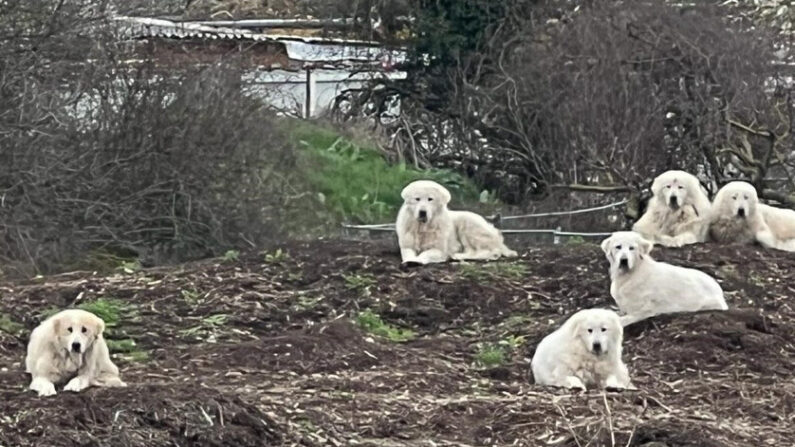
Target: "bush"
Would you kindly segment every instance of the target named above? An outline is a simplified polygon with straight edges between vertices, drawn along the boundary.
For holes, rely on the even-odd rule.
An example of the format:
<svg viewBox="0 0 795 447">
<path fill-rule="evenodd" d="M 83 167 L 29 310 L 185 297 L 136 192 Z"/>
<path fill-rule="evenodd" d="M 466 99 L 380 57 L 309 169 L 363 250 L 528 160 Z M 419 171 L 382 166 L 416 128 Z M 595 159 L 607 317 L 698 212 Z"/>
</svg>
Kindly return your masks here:
<svg viewBox="0 0 795 447">
<path fill-rule="evenodd" d="M 98 259 L 115 259 L 109 270 L 134 257 L 153 264 L 220 254 L 229 249 L 254 246 L 277 234 L 282 206 L 282 189 L 289 179 L 273 171 L 289 172 L 294 165 L 293 153 L 272 114 L 259 101 L 246 97 L 235 59 L 209 67 L 162 71 L 150 64 L 124 62 L 136 57 L 120 45 L 101 17 L 101 8 L 86 10 L 51 1 L 53 9 L 15 1 L 1 7 L 0 25 L 5 31 L 0 47 L 0 260 L 4 273 L 28 275 L 82 267 L 88 257 L 93 270 Z"/>
</svg>

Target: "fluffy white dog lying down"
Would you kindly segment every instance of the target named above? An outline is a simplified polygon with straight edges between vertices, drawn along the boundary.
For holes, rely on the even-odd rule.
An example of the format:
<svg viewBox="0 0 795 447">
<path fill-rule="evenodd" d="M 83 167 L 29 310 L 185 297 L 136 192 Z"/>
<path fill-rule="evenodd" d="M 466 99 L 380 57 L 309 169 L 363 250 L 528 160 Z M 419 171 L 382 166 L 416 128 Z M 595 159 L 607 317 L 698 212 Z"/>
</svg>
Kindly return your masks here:
<svg viewBox="0 0 795 447">
<path fill-rule="evenodd" d="M 648 255 L 654 245 L 635 232 L 616 232 L 602 242 L 601 247 L 610 263 L 611 286 L 610 291 L 621 311 L 626 314 L 622 319 L 623 326 L 649 317 L 665 313 L 688 312 L 703 310 L 724 310 L 728 308 L 724 298 L 722 289 L 715 279 L 700 271 L 655 261 Z"/>
<path fill-rule="evenodd" d="M 582 389 L 589 387 L 618 389 L 633 388 L 626 365 L 622 362 L 622 351 L 623 329 L 617 314 L 609 310 L 601 309 L 586 309 L 576 313 L 571 317 L 558 329 L 546 337 L 539 343 L 531 363 L 533 373 L 536 384 Z"/>
<path fill-rule="evenodd" d="M 751 243 L 756 241 L 765 247 L 788 251 L 795 251 L 795 211 L 787 209 L 781 209 L 759 203 L 756 189 L 751 184 L 740 181 L 735 181 L 727 184 L 716 194 L 712 209 L 709 234 L 713 240 L 724 243 Z"/>
<path fill-rule="evenodd" d="M 401 195 L 404 201 L 397 218 L 396 229 L 403 262 L 423 264 L 443 262 L 451 258 L 462 260 L 487 260 L 496 259 L 502 256 L 517 256 L 516 252 L 509 249 L 505 246 L 500 232 L 482 217 L 472 212 L 448 210 L 447 205 L 451 198 L 449 191 L 438 183 L 426 180 L 420 180 L 411 183 L 402 190 Z"/>
<path fill-rule="evenodd" d="M 633 225 L 633 230 L 639 233 L 652 242 L 667 246 L 675 247 L 706 241 L 711 203 L 696 177 L 684 171 L 672 170 L 664 173 L 656 177 L 651 187 L 653 195 L 643 216 Z"/>
<path fill-rule="evenodd" d="M 78 392 L 90 386 L 127 386 L 120 378 L 118 369 L 110 360 L 108 348 L 102 335 L 105 325 L 103 321 L 94 314 L 82 310 L 72 309 L 57 313 L 43 322 L 32 332 L 27 351 L 26 370 L 32 377 L 30 388 L 42 396 L 56 395 L 55 384 L 71 379 L 64 387 L 64 391 Z"/>
</svg>

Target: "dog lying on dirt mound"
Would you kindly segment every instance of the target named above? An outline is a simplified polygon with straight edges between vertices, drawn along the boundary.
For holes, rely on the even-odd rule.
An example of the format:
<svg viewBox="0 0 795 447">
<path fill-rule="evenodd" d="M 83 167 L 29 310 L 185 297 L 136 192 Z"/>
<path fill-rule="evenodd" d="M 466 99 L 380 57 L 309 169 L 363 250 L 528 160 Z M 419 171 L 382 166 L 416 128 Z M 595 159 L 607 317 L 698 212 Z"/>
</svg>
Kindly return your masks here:
<svg viewBox="0 0 795 447">
<path fill-rule="evenodd" d="M 26 370 L 32 377 L 30 388 L 42 396 L 56 395 L 55 384 L 72 378 L 64 387 L 64 391 L 78 392 L 90 386 L 122 387 L 127 385 L 120 380 L 118 368 L 110 360 L 108 348 L 102 334 L 105 327 L 104 321 L 92 313 L 81 310 L 73 309 L 57 313 L 40 324 L 33 332 L 27 349 Z"/>
<path fill-rule="evenodd" d="M 611 295 L 625 315 L 621 319 L 623 326 L 660 314 L 679 312 L 690 312 L 702 310 L 724 310 L 728 308 L 721 288 L 715 279 L 700 271 L 655 261 L 649 254 L 654 245 L 635 232 L 616 232 L 602 242 L 601 247 L 610 263 Z"/>
<path fill-rule="evenodd" d="M 688 244 L 703 242 L 707 240 L 708 221 L 711 204 L 707 195 L 696 177 L 684 171 L 672 170 L 664 173 L 655 178 L 651 188 L 653 196 L 650 200 L 646 212 L 633 226 L 633 230 L 639 233 L 652 242 L 671 247 L 678 247 Z"/>
<path fill-rule="evenodd" d="M 788 251 L 795 251 L 795 211 L 777 208 L 759 203 L 756 189 L 751 184 L 740 181 L 734 181 L 727 184 L 716 194 L 712 208 L 709 230 L 710 239 L 723 243 L 751 243 L 755 241 L 766 247 Z"/>
<path fill-rule="evenodd" d="M 586 309 L 576 313 L 571 317 L 558 329 L 543 339 L 539 344 L 532 359 L 531 366 L 536 384 L 581 389 L 588 387 L 619 389 L 633 388 L 626 365 L 622 361 L 622 350 L 623 330 L 617 313 L 604 309 Z"/>
<path fill-rule="evenodd" d="M 400 192 L 404 202 L 398 214 L 396 228 L 403 263 L 423 264 L 444 262 L 452 258 L 458 260 L 493 260 L 502 256 L 515 257 L 518 253 L 505 247 L 501 233 L 481 216 L 468 211 L 452 211 L 447 208 L 451 195 L 447 189 L 435 182 L 426 180 L 421 180 L 410 183 Z"/>
</svg>

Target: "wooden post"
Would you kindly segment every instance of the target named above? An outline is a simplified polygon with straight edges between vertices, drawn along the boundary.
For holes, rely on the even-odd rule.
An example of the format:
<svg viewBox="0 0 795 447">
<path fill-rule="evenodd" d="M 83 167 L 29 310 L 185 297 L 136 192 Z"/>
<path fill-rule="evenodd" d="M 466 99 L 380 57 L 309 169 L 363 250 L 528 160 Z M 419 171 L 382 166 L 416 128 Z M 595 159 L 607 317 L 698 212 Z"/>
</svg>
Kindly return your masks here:
<svg viewBox="0 0 795 447">
<path fill-rule="evenodd" d="M 312 73 L 312 68 L 306 68 L 306 86 L 304 110 L 304 118 L 307 119 L 311 118 L 315 112 L 315 101 L 314 93 L 316 90 L 316 80 Z"/>
</svg>

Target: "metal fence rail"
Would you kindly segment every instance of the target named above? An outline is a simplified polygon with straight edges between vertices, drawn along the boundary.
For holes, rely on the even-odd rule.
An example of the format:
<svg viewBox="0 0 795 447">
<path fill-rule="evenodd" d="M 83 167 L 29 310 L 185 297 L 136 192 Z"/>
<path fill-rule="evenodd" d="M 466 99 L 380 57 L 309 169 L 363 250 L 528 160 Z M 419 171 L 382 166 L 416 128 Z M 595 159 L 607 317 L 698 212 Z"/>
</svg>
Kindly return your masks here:
<svg viewBox="0 0 795 447">
<path fill-rule="evenodd" d="M 574 215 L 595 212 L 620 206 L 627 203 L 629 199 L 625 199 L 620 201 L 604 205 L 576 210 L 551 212 L 528 214 L 512 216 L 503 216 L 498 215 L 486 217 L 487 219 L 496 224 L 502 221 L 545 217 Z M 605 237 L 610 236 L 613 232 L 580 232 L 564 231 L 560 227 L 553 229 L 501 229 L 502 234 L 547 234 L 552 235 L 556 238 L 561 236 L 566 237 Z M 371 224 L 361 225 L 343 224 L 342 227 L 346 230 L 359 230 L 373 232 L 395 232 L 395 224 L 391 223 L 385 224 Z"/>
<path fill-rule="evenodd" d="M 499 231 L 504 234 L 550 234 L 556 236 L 583 237 L 602 237 L 611 235 L 613 232 L 576 232 L 566 231 L 559 228 L 555 229 L 503 229 Z M 395 224 L 381 224 L 359 225 L 343 224 L 342 227 L 347 230 L 359 230 L 373 232 L 395 232 Z"/>
</svg>

